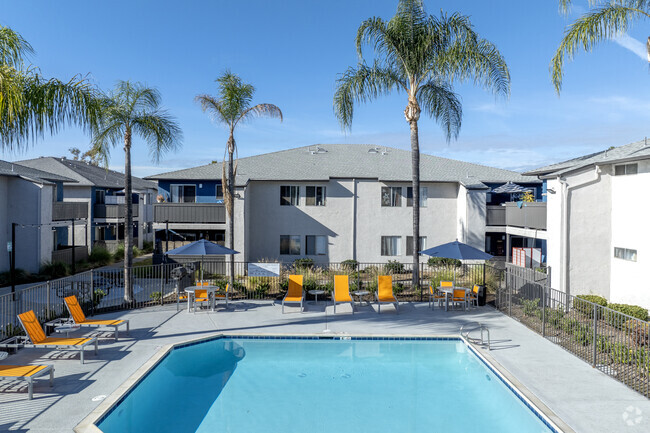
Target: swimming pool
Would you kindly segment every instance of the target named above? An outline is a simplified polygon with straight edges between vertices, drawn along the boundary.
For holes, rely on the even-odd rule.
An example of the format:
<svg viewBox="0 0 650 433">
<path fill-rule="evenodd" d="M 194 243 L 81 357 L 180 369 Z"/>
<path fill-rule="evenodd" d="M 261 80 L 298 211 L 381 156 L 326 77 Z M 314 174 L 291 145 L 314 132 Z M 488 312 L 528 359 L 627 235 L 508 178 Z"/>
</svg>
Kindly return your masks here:
<svg viewBox="0 0 650 433">
<path fill-rule="evenodd" d="M 266 432 L 330 432 L 343 433 L 417 432 L 546 433 L 556 431 L 543 417 L 529 407 L 461 339 L 317 338 L 223 337 L 174 348 L 98 422 L 98 427 L 105 433 L 144 432 L 228 432 L 237 433 Z"/>
</svg>

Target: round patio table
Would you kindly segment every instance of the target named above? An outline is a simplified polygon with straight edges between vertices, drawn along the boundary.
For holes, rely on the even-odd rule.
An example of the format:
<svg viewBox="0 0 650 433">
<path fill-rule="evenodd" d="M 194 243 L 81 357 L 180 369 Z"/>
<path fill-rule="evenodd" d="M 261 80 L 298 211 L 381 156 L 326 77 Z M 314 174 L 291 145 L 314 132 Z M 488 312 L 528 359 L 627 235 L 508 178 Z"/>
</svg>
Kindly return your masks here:
<svg viewBox="0 0 650 433">
<path fill-rule="evenodd" d="M 318 304 L 318 296 L 323 294 L 326 292 L 323 290 L 309 290 L 308 293 L 315 296 L 315 301 L 310 301 L 309 304 Z"/>
<path fill-rule="evenodd" d="M 370 293 L 369 291 L 361 290 L 359 291 L 355 291 L 351 294 L 356 295 L 358 299 L 357 302 L 359 304 L 363 303 L 362 302 L 361 298 L 364 296 L 368 295 Z M 367 301 L 367 304 L 370 305 L 370 301 Z"/>
</svg>

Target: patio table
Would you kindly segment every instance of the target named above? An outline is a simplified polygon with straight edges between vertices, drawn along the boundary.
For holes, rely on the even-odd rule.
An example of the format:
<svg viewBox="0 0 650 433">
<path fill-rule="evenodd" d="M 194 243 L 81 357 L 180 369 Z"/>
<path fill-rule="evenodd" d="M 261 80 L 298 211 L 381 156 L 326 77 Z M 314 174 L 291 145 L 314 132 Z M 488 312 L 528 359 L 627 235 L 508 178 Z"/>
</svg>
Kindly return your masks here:
<svg viewBox="0 0 650 433">
<path fill-rule="evenodd" d="M 465 291 L 466 296 L 469 291 L 472 289 L 463 287 L 456 286 L 454 287 L 438 287 L 437 289 L 440 291 L 445 293 L 445 311 L 448 311 L 449 299 L 452 297 L 454 289 L 459 290 L 461 289 Z"/>
<path fill-rule="evenodd" d="M 192 306 L 193 308 L 194 300 L 195 290 L 199 289 L 200 290 L 206 290 L 210 301 L 211 311 L 214 311 L 215 305 L 215 298 L 214 294 L 221 289 L 219 286 L 191 286 L 184 289 L 188 295 L 187 299 L 188 303 L 188 312 L 190 312 Z"/>
</svg>

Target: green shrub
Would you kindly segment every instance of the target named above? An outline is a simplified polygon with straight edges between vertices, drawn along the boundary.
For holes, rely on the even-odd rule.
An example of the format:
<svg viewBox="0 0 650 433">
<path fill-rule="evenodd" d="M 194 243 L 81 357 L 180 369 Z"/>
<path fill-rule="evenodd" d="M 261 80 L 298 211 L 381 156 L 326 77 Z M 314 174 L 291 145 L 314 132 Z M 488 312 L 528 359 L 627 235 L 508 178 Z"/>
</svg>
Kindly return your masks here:
<svg viewBox="0 0 650 433">
<path fill-rule="evenodd" d="M 39 274 L 43 277 L 49 280 L 61 278 L 70 275 L 70 267 L 66 264 L 62 262 L 45 262 L 41 267 Z"/>
<path fill-rule="evenodd" d="M 16 284 L 22 284 L 31 282 L 35 280 L 35 277 L 28 272 L 20 268 L 16 268 L 15 270 Z M 0 273 L 0 287 L 11 285 L 11 271 L 8 271 Z"/>
<path fill-rule="evenodd" d="M 400 274 L 405 272 L 405 265 L 396 260 L 389 260 L 387 264 L 384 265 L 384 272 L 390 274 Z"/>
<path fill-rule="evenodd" d="M 159 291 L 155 291 L 157 292 L 152 292 L 150 295 L 150 299 L 155 302 L 160 302 L 160 301 L 162 297 L 162 293 Z"/>
<path fill-rule="evenodd" d="M 102 266 L 109 264 L 112 260 L 112 256 L 109 251 L 102 247 L 94 247 L 91 252 L 88 258 L 89 262 Z"/>
<path fill-rule="evenodd" d="M 615 311 L 631 316 L 640 320 L 646 321 L 648 318 L 648 310 L 642 307 L 634 305 L 622 304 L 608 304 L 607 307 Z"/>
<path fill-rule="evenodd" d="M 438 257 L 430 257 L 427 262 L 428 266 L 431 267 L 449 266 L 460 267 L 462 263 L 461 264 L 461 260 Z"/>
<path fill-rule="evenodd" d="M 154 246 L 153 242 L 144 241 L 143 244 L 143 251 L 145 254 L 149 254 L 153 252 L 154 248 Z"/>
<path fill-rule="evenodd" d="M 353 259 L 349 259 L 342 262 L 341 263 L 341 268 L 346 271 L 349 272 L 356 271 L 358 268 L 358 262 Z"/>
<path fill-rule="evenodd" d="M 536 298 L 531 300 L 522 299 L 523 310 L 524 316 L 534 316 L 541 317 L 541 312 L 539 308 L 540 298 Z"/>
<path fill-rule="evenodd" d="M 564 310 L 560 309 L 556 309 L 546 308 L 546 319 L 550 325 L 559 330 L 562 326 L 565 314 Z"/>
<path fill-rule="evenodd" d="M 398 294 L 402 293 L 405 289 L 405 287 L 402 283 L 398 282 L 399 283 L 394 284 L 393 289 L 394 294 Z"/>
<path fill-rule="evenodd" d="M 313 259 L 309 258 L 300 258 L 293 261 L 293 267 L 297 270 L 311 269 L 314 265 L 314 263 Z"/>
<path fill-rule="evenodd" d="M 113 254 L 113 259 L 116 261 L 120 261 L 124 260 L 124 249 L 125 251 L 124 243 L 119 243 L 114 253 Z"/>
<path fill-rule="evenodd" d="M 143 251 L 138 248 L 137 246 L 133 246 L 132 249 L 133 253 L 133 257 L 138 257 L 143 255 Z"/>
<path fill-rule="evenodd" d="M 574 339 L 577 343 L 584 345 L 589 345 L 593 340 L 593 333 L 592 328 L 588 325 L 582 324 L 577 320 L 570 318 L 565 318 L 562 322 L 562 329 Z"/>
<path fill-rule="evenodd" d="M 596 295 L 578 295 L 573 302 L 573 308 L 581 313 L 586 315 L 593 318 L 594 308 L 592 304 L 596 304 L 600 306 L 607 306 L 607 301 L 604 297 Z M 597 307 L 596 308 L 602 316 L 602 309 Z"/>
</svg>

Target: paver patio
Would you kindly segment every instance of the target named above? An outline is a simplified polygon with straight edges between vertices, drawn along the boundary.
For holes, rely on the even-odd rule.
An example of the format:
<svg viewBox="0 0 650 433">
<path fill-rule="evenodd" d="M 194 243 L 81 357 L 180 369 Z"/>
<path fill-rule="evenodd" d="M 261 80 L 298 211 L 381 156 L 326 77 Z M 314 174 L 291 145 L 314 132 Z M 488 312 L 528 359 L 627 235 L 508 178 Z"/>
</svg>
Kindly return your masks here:
<svg viewBox="0 0 650 433">
<path fill-rule="evenodd" d="M 27 401 L 26 386 L 20 382 L 0 382 L 0 431 L 35 432 L 69 432 L 100 403 L 95 397 L 109 395 L 163 345 L 215 334 L 317 334 L 326 333 L 358 335 L 456 335 L 463 324 L 478 321 L 489 326 L 492 340 L 491 356 L 577 433 L 614 432 L 645 433 L 650 431 L 650 400 L 635 392 L 518 323 L 488 306 L 468 311 L 429 310 L 426 303 L 403 303 L 398 316 L 389 306 L 384 308 L 381 315 L 376 314 L 376 306 L 362 306 L 352 315 L 347 305 L 338 306 L 336 315 L 332 315 L 332 307 L 322 302 L 318 305 L 309 305 L 305 314 L 289 307 L 286 314 L 281 314 L 281 306 L 268 301 L 234 302 L 229 310 L 219 307 L 216 312 L 200 311 L 194 314 L 182 309 L 177 313 L 175 305 L 134 310 L 100 316 L 96 318 L 128 318 L 131 322 L 131 335 L 120 334 L 120 340 L 115 343 L 108 333 L 101 341 L 98 357 L 89 352 L 84 365 L 79 364 L 76 353 L 29 349 L 24 349 L 4 360 L 2 364 L 47 363 L 55 366 L 54 387 L 50 389 L 46 380 L 37 381 L 34 387 L 34 400 Z"/>
</svg>

